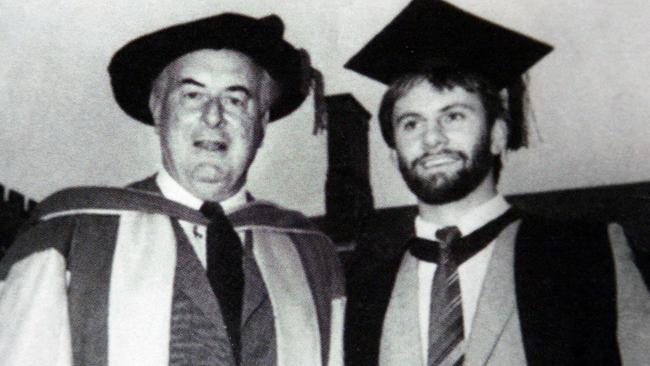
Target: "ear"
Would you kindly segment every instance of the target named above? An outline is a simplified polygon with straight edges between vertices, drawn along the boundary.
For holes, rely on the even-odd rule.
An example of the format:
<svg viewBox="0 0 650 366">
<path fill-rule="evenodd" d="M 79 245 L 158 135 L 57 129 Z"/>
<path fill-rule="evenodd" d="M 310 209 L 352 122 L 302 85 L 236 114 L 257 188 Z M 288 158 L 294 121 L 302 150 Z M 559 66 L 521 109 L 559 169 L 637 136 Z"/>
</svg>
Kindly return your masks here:
<svg viewBox="0 0 650 366">
<path fill-rule="evenodd" d="M 155 133 L 158 134 L 160 133 L 159 123 L 162 104 L 159 97 L 152 91 L 149 98 L 148 104 L 153 120 Z"/>
<path fill-rule="evenodd" d="M 257 133 L 256 142 L 256 147 L 259 148 L 263 145 L 263 141 L 265 136 L 265 132 L 270 118 L 270 111 L 268 108 L 267 110 L 261 118 L 260 117 L 259 124 L 260 127 Z"/>
<path fill-rule="evenodd" d="M 268 124 L 270 120 L 270 108 L 266 110 L 266 111 L 262 117 L 261 119 L 261 123 L 262 131 L 265 131 Z"/>
<path fill-rule="evenodd" d="M 503 119 L 499 118 L 495 120 L 495 121 L 491 129 L 491 141 L 490 150 L 493 155 L 500 155 L 505 152 L 507 144 L 508 134 L 508 128 L 506 123 Z"/>
<path fill-rule="evenodd" d="M 389 153 L 389 157 L 394 166 L 397 167 L 399 166 L 399 160 L 396 149 L 392 148 L 391 148 Z"/>
</svg>

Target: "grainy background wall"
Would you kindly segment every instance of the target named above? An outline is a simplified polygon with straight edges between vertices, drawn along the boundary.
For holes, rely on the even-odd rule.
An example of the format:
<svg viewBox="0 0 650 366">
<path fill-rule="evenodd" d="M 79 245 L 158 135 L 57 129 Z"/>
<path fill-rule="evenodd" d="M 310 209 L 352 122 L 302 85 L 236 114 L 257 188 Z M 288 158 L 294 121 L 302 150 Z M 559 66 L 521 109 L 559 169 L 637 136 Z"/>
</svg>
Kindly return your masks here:
<svg viewBox="0 0 650 366">
<path fill-rule="evenodd" d="M 70 0 L 0 0 L 0 182 L 38 200 L 65 186 L 84 184 L 103 185 L 122 185 L 153 173 L 159 166 L 158 141 L 152 130 L 126 117 L 113 101 L 105 68 L 111 56 L 124 43 L 137 36 L 170 24 L 232 10 L 260 17 L 274 12 L 284 18 L 288 40 L 311 51 L 313 63 L 324 72 L 327 94 L 350 92 L 375 116 L 384 86 L 342 68 L 343 63 L 398 13 L 409 0 L 316 0 L 302 1 L 114 0 L 110 1 Z M 643 0 L 606 1 L 580 0 L 451 0 L 455 5 L 555 45 L 556 50 L 529 73 L 537 133 L 532 148 L 508 155 L 501 185 L 505 192 L 516 193 L 641 181 L 650 179 L 650 142 L 647 124 L 650 119 L 650 34 L 647 22 L 650 17 L 650 3 Z M 295 114 L 270 126 L 265 142 L 249 176 L 249 187 L 256 195 L 311 214 L 322 214 L 326 165 L 326 136 L 312 136 L 311 98 Z M 371 180 L 377 206 L 383 207 L 413 202 L 390 160 L 373 117 L 370 133 Z"/>
</svg>

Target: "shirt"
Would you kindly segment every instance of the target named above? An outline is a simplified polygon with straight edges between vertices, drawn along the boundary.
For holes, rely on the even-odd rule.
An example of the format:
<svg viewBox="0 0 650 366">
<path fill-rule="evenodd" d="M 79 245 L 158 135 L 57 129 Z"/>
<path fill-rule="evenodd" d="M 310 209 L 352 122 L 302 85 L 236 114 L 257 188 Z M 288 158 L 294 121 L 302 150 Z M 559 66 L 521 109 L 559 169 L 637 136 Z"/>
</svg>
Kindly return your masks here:
<svg viewBox="0 0 650 366">
<path fill-rule="evenodd" d="M 463 328 L 466 339 L 469 333 L 475 313 L 480 292 L 487 268 L 488 262 L 494 247 L 494 240 L 484 248 L 458 267 L 458 271 L 463 313 Z M 428 334 L 431 291 L 434 273 L 437 267 L 435 263 L 418 260 L 418 287 L 420 332 L 422 341 L 422 356 L 426 365 L 428 355 Z M 500 194 L 483 203 L 465 215 L 459 218 L 456 224 L 462 235 L 467 235 L 504 213 L 510 206 Z M 419 216 L 415 218 L 415 232 L 418 237 L 437 241 L 435 234 L 437 230 L 443 227 L 433 222 L 427 222 Z"/>
<path fill-rule="evenodd" d="M 172 200 L 196 210 L 200 209 L 204 201 L 194 196 L 172 178 L 166 170 L 162 169 L 156 176 L 156 182 L 162 193 L 166 198 Z M 182 220 L 179 220 L 179 224 L 184 231 L 203 267 L 207 267 L 206 233 L 207 229 L 206 226 L 193 223 Z M 219 202 L 225 213 L 231 212 L 247 202 L 246 194 L 246 190 L 243 188 L 232 196 L 223 201 Z"/>
</svg>

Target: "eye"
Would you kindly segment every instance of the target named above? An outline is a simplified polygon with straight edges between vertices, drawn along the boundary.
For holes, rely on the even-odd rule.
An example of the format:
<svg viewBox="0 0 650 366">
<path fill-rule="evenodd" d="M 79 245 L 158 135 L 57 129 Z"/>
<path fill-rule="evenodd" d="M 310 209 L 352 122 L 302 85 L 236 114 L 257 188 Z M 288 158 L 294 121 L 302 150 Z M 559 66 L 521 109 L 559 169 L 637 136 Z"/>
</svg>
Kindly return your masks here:
<svg viewBox="0 0 650 366">
<path fill-rule="evenodd" d="M 449 124 L 462 121 L 466 119 L 466 117 L 465 113 L 460 112 L 456 111 L 452 111 L 443 116 L 442 121 L 445 124 Z"/>
<path fill-rule="evenodd" d="M 186 107 L 191 108 L 198 108 L 204 101 L 207 97 L 205 93 L 200 91 L 194 90 L 186 90 L 181 92 L 181 104 Z"/>
<path fill-rule="evenodd" d="M 182 97 L 185 99 L 194 100 L 199 99 L 202 97 L 202 93 L 201 93 L 197 91 L 185 91 L 182 93 Z"/>
<path fill-rule="evenodd" d="M 226 104 L 233 106 L 237 106 L 238 107 L 243 105 L 244 103 L 244 99 L 238 96 L 230 95 L 223 97 L 223 102 Z"/>
<path fill-rule="evenodd" d="M 407 120 L 402 122 L 401 126 L 403 130 L 407 131 L 414 130 L 417 126 L 418 125 L 418 121 L 416 120 L 410 119 L 412 120 Z"/>
</svg>

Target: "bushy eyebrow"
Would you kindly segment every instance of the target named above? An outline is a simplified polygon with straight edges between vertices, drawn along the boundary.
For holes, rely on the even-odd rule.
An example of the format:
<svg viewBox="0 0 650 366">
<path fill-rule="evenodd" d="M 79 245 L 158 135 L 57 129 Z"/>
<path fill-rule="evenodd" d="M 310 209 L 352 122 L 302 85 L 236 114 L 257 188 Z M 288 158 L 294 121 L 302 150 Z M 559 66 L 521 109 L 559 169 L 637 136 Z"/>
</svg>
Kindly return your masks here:
<svg viewBox="0 0 650 366">
<path fill-rule="evenodd" d="M 226 88 L 227 91 L 234 92 L 240 92 L 244 93 L 247 97 L 251 97 L 252 94 L 250 90 L 246 87 L 241 85 L 236 85 Z"/>
<path fill-rule="evenodd" d="M 438 111 L 441 113 L 445 113 L 449 111 L 457 108 L 466 109 L 472 111 L 476 111 L 476 109 L 473 105 L 465 103 L 460 102 L 456 102 L 445 106 Z M 422 118 L 421 114 L 416 112 L 407 112 L 400 115 L 395 119 L 395 123 L 399 124 L 403 120 L 407 118 Z"/>
<path fill-rule="evenodd" d="M 410 118 L 422 118 L 422 116 L 418 113 L 412 112 L 408 112 L 398 116 L 395 121 L 395 123 L 399 124 L 400 123 L 405 119 Z"/>
<path fill-rule="evenodd" d="M 190 85 L 194 85 L 200 87 L 205 87 L 206 85 L 195 80 L 191 78 L 184 78 L 180 80 L 179 84 L 181 85 L 185 85 L 189 84 Z"/>
<path fill-rule="evenodd" d="M 240 92 L 244 93 L 247 97 L 251 97 L 252 94 L 250 90 L 246 87 L 242 85 L 234 85 L 226 88 L 226 91 L 233 92 Z M 190 78 L 184 78 L 180 80 L 179 84 L 182 85 L 193 85 L 199 87 L 206 87 L 206 85 L 194 79 Z"/>
<path fill-rule="evenodd" d="M 470 104 L 458 102 L 459 103 L 453 103 L 444 107 L 439 111 L 444 112 L 446 112 L 452 109 L 456 108 L 460 108 L 467 109 L 471 111 L 476 111 L 476 108 Z"/>
</svg>

